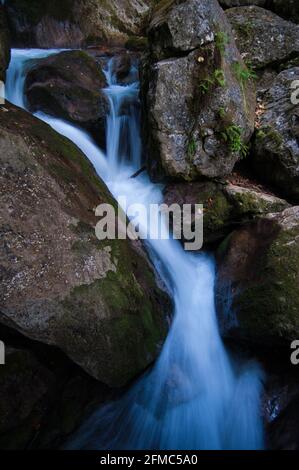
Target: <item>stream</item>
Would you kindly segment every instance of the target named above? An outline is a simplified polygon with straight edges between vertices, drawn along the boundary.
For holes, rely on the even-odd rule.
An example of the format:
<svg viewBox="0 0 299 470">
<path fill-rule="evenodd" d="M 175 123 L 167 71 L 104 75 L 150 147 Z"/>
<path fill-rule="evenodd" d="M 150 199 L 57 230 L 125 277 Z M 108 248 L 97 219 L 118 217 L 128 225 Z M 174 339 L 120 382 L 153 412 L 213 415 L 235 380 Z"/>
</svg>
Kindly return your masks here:
<svg viewBox="0 0 299 470">
<path fill-rule="evenodd" d="M 67 444 L 67 449 L 158 449 L 165 450 L 262 449 L 264 445 L 263 425 L 260 409 L 260 399 L 262 392 L 263 372 L 255 361 L 242 361 L 231 356 L 224 346 L 218 330 L 214 296 L 215 266 L 213 257 L 204 253 L 185 252 L 179 241 L 172 239 L 155 240 L 148 237 L 146 247 L 156 268 L 171 293 L 174 303 L 174 313 L 172 325 L 160 355 L 154 366 L 135 382 L 122 398 L 101 407 L 85 422 Z M 107 118 L 107 153 L 103 153 L 86 132 L 65 121 L 37 112 L 37 117 L 74 142 L 90 160 L 115 197 L 125 196 L 129 205 L 136 202 L 146 205 L 163 202 L 162 187 L 151 182 L 145 171 L 135 178 L 129 177 L 142 167 L 142 147 L 140 133 L 140 121 L 137 104 L 139 99 L 139 82 L 124 86 L 117 84 L 108 64 L 106 75 L 109 85 L 105 91 L 110 103 L 110 112 Z M 14 49 L 7 77 L 6 95 L 8 100 L 25 109 L 26 103 L 23 92 L 26 72 L 33 62 L 60 51 L 54 50 L 18 50 Z M 131 103 L 124 116 L 121 111 L 127 102 Z M 146 227 L 145 222 L 140 215 L 139 226 Z M 156 227 L 148 227 L 149 233 Z"/>
</svg>

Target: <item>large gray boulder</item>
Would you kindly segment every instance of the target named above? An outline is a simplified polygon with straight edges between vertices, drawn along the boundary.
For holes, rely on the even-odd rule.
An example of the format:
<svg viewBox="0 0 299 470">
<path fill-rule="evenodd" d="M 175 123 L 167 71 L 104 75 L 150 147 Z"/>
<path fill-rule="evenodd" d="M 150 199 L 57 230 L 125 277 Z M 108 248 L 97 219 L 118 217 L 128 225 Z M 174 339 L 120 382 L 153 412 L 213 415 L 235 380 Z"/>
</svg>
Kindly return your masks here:
<svg viewBox="0 0 299 470">
<path fill-rule="evenodd" d="M 95 217 L 94 209 L 101 203 L 116 203 L 84 155 L 68 140 L 62 137 L 45 124 L 24 111 L 8 104 L 0 107 L 1 215 L 1 255 L 0 322 L 35 340 L 58 347 L 87 372 L 102 382 L 112 386 L 122 386 L 142 371 L 156 358 L 167 331 L 168 296 L 158 288 L 153 270 L 139 243 L 126 240 L 99 241 L 95 235 L 95 226 L 99 219 Z"/>
<path fill-rule="evenodd" d="M 297 67 L 282 72 L 278 75 L 270 89 L 263 96 L 259 108 L 256 135 L 253 156 L 253 164 L 256 172 L 260 178 L 274 186 L 285 196 L 288 197 L 295 202 L 299 202 L 299 105 L 298 94 L 299 68 Z"/>
<path fill-rule="evenodd" d="M 265 192 L 252 184 L 249 188 L 241 184 L 237 184 L 227 181 L 222 183 L 213 181 L 198 181 L 200 182 L 180 183 L 171 183 L 167 185 L 164 190 L 164 202 L 169 206 L 173 204 L 179 204 L 182 209 L 184 204 L 203 204 L 203 241 L 205 245 L 215 244 L 220 242 L 235 228 L 267 213 L 280 211 L 288 207 L 288 203 L 284 200 Z M 194 219 L 192 219 L 189 228 L 194 230 Z"/>
<path fill-rule="evenodd" d="M 217 256 L 218 262 L 218 271 L 216 291 L 219 316 L 223 331 L 225 335 L 256 344 L 264 348 L 278 346 L 290 347 L 290 342 L 299 338 L 299 297 L 298 293 L 299 273 L 299 206 L 288 208 L 279 213 L 269 214 L 234 232 L 220 245 Z M 228 299 L 231 299 L 232 305 L 228 304 Z M 233 310 L 235 317 L 230 315 Z"/>
<path fill-rule="evenodd" d="M 144 64 L 142 86 L 145 105 L 144 110 L 148 163 L 149 170 L 153 178 L 158 179 L 165 177 L 187 180 L 194 180 L 201 176 L 216 177 L 230 173 L 234 165 L 247 151 L 246 145 L 253 131 L 254 123 L 255 96 L 251 79 L 241 74 L 246 68 L 237 50 L 227 18 L 216 1 L 204 0 L 200 1 L 188 0 L 183 2 L 177 1 L 159 4 L 154 13 L 149 30 L 149 40 L 151 51 Z"/>
<path fill-rule="evenodd" d="M 105 43 L 117 45 L 125 43 L 131 36 L 140 35 L 144 30 L 146 20 L 150 11 L 151 0 L 112 0 L 108 2 L 100 0 L 32 0 L 28 1 L 20 0 L 6 0 L 6 5 L 9 15 L 14 44 L 19 46 L 42 47 L 80 47 L 84 45 L 95 45 L 101 43 Z"/>
<path fill-rule="evenodd" d="M 0 5 L 0 80 L 4 82 L 5 80 L 6 72 L 10 59 L 10 36 L 8 28 L 7 20 L 6 15 L 4 9 L 2 5 Z"/>
<path fill-rule="evenodd" d="M 40 111 L 65 119 L 89 131 L 103 148 L 105 144 L 105 136 L 106 118 L 109 111 L 109 104 L 108 99 L 102 89 L 107 86 L 106 78 L 101 68 L 92 57 L 83 51 L 67 51 L 36 61 L 28 73 L 25 82 L 25 89 L 29 110 L 33 112 Z"/>
<path fill-rule="evenodd" d="M 282 17 L 294 22 L 297 23 L 299 22 L 299 5 L 298 0 L 220 0 L 220 5 L 224 8 L 228 8 L 253 5 L 266 8 L 274 12 Z"/>
<path fill-rule="evenodd" d="M 255 68 L 263 68 L 272 66 L 276 67 L 296 57 L 299 59 L 299 26 L 291 22 L 286 21 L 272 12 L 256 6 L 242 7 L 229 9 L 226 13 L 229 20 L 232 25 L 235 35 L 236 42 L 244 60 L 248 62 Z"/>
</svg>

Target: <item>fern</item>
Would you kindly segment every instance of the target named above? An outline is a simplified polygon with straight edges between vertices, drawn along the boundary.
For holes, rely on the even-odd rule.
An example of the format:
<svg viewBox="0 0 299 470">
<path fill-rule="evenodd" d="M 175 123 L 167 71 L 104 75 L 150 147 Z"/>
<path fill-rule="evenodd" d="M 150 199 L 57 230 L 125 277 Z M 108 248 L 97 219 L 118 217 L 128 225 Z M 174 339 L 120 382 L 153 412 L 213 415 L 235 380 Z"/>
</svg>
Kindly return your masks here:
<svg viewBox="0 0 299 470">
<path fill-rule="evenodd" d="M 241 157 L 241 158 L 245 158 L 248 154 L 249 150 L 249 146 L 244 143 L 242 139 L 242 134 L 243 130 L 238 126 L 234 125 L 229 125 L 225 130 L 221 132 L 221 135 L 224 141 L 228 143 L 229 147 L 232 152 L 239 152 Z"/>
</svg>

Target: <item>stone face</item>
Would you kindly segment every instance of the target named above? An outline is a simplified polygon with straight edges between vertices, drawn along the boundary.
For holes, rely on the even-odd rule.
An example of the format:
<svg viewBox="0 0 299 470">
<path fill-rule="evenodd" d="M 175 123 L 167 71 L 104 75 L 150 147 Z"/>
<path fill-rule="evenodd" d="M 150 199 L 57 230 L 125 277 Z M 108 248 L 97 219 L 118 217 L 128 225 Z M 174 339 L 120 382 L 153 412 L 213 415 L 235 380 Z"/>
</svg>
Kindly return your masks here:
<svg viewBox="0 0 299 470">
<path fill-rule="evenodd" d="M 299 207 L 291 207 L 280 213 L 270 214 L 234 232 L 223 242 L 218 251 L 218 276 L 216 290 L 219 315 L 224 334 L 255 343 L 263 347 L 277 345 L 289 347 L 290 342 L 298 338 L 299 332 L 299 298 L 298 293 L 299 271 Z M 225 301 L 232 298 L 232 307 L 236 317 L 233 321 L 227 315 Z"/>
<path fill-rule="evenodd" d="M 234 31 L 237 44 L 244 60 L 256 68 L 263 68 L 277 65 L 299 56 L 299 26 L 285 20 L 270 11 L 254 6 L 229 9 L 226 13 Z"/>
<path fill-rule="evenodd" d="M 18 46 L 41 47 L 80 47 L 84 45 L 95 45 L 100 43 L 123 44 L 132 36 L 139 35 L 143 32 L 150 10 L 151 0 L 112 0 L 108 1 L 98 0 L 45 0 L 6 0 L 6 7 L 9 14 L 14 44 Z"/>
<path fill-rule="evenodd" d="M 93 211 L 101 202 L 116 204 L 105 185 L 96 176 L 93 168 L 81 152 L 68 140 L 60 136 L 48 126 L 27 113 L 7 103 L 0 108 L 1 208 L 2 232 L 1 287 L 1 322 L 28 337 L 60 348 L 75 362 L 91 375 L 104 383 L 113 386 L 123 386 L 155 359 L 167 331 L 166 315 L 169 310 L 168 296 L 157 287 L 153 271 L 140 246 L 126 240 L 100 241 L 96 238 L 94 228 L 98 221 Z"/>
<path fill-rule="evenodd" d="M 279 211 L 284 209 L 288 206 L 287 202 L 270 194 L 265 193 L 258 189 L 247 188 L 230 183 L 220 183 L 209 181 L 208 182 L 174 183 L 167 185 L 164 192 L 164 202 L 169 205 L 176 203 L 182 207 L 185 204 L 202 204 L 204 212 L 203 219 L 203 238 L 204 244 L 213 244 L 219 242 L 235 228 L 263 214 Z"/>
<path fill-rule="evenodd" d="M 65 119 L 89 131 L 103 148 L 105 145 L 105 133 L 106 117 L 109 110 L 109 102 L 102 89 L 107 85 L 105 76 L 99 65 L 86 53 L 82 51 L 71 51 L 61 53 L 38 61 L 28 73 L 25 84 L 25 92 L 28 100 L 29 110 L 33 112 L 40 111 Z"/>
<path fill-rule="evenodd" d="M 200 2 L 189 0 L 185 2 L 170 2 L 157 7 L 151 22 L 149 32 L 150 54 L 144 64 L 142 76 L 145 129 L 148 129 L 146 137 L 149 170 L 153 178 L 160 179 L 164 177 L 187 180 L 194 180 L 200 176 L 217 177 L 230 173 L 237 160 L 246 153 L 246 145 L 253 131 L 255 96 L 251 80 L 242 81 L 239 73 L 245 66 L 237 50 L 227 19 L 217 2 L 205 0 Z"/>
<path fill-rule="evenodd" d="M 254 158 L 253 162 L 255 170 L 260 178 L 276 187 L 282 194 L 296 202 L 299 202 L 299 146 L 298 142 L 299 134 L 299 115 L 298 94 L 294 85 L 295 81 L 299 79 L 299 67 L 283 71 L 278 75 L 270 89 L 263 95 L 259 111 L 254 149 Z"/>
<path fill-rule="evenodd" d="M 4 9 L 2 5 L 0 5 L 0 80 L 5 81 L 6 72 L 10 59 L 10 36 L 8 28 L 7 20 Z"/>
</svg>

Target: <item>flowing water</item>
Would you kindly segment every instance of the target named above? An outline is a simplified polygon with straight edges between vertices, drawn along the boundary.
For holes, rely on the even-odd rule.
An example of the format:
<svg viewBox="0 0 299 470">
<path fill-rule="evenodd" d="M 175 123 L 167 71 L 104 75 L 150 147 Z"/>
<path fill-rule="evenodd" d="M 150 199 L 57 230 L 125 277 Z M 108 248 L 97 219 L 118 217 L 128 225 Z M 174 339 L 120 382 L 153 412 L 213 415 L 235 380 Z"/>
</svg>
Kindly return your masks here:
<svg viewBox="0 0 299 470">
<path fill-rule="evenodd" d="M 147 247 L 157 270 L 163 278 L 173 297 L 175 309 L 171 328 L 159 358 L 153 368 L 142 376 L 121 399 L 103 406 L 92 415 L 71 440 L 67 447 L 73 449 L 257 449 L 263 448 L 263 428 L 260 413 L 260 397 L 262 389 L 262 373 L 257 363 L 237 361 L 231 358 L 225 349 L 219 334 L 214 302 L 215 265 L 212 256 L 185 252 L 179 242 L 174 240 L 149 240 Z M 142 166 L 141 155 L 140 124 L 138 108 L 139 82 L 124 86 L 117 85 L 110 68 L 105 72 L 110 86 L 105 90 L 110 102 L 110 113 L 107 119 L 107 155 L 99 150 L 87 133 L 64 121 L 40 113 L 36 115 L 60 133 L 72 140 L 88 157 L 115 197 L 126 196 L 128 204 L 138 202 L 148 206 L 152 203 L 159 203 L 163 200 L 161 187 L 152 183 L 144 172 L 134 179 L 129 177 Z M 8 74 L 7 99 L 22 107 L 26 105 L 23 95 L 24 77 L 33 60 L 52 54 L 58 51 L 14 50 Z M 146 231 L 146 221 L 140 216 L 139 224 Z M 148 227 L 150 233 L 156 227 Z"/>
</svg>

